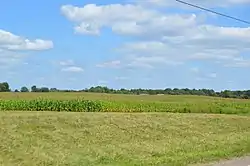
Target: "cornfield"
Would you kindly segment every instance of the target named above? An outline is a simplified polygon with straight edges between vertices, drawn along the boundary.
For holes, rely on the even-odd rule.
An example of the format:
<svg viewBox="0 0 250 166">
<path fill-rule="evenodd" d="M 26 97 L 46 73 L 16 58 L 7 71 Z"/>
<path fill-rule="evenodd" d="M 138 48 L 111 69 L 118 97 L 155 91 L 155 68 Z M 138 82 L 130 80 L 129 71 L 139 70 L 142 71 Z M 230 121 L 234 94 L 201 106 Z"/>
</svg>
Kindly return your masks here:
<svg viewBox="0 0 250 166">
<path fill-rule="evenodd" d="M 87 100 L 58 100 L 40 99 L 37 99 L 33 100 L 0 100 L 0 110 L 7 111 L 13 110 L 24 111 L 55 111 L 80 112 L 95 112 L 100 111 L 102 110 L 102 106 L 100 102 Z"/>
<path fill-rule="evenodd" d="M 24 100 L 0 100 L 0 110 L 3 111 L 53 111 L 64 112 L 62 111 L 71 112 L 160 112 L 183 113 L 203 113 L 226 114 L 250 114 L 250 103 L 246 102 L 220 102 L 216 101 L 206 102 L 153 102 L 123 101 L 92 100 L 77 99 L 71 100 L 64 100 L 44 99 L 38 98 L 40 99 Z"/>
</svg>

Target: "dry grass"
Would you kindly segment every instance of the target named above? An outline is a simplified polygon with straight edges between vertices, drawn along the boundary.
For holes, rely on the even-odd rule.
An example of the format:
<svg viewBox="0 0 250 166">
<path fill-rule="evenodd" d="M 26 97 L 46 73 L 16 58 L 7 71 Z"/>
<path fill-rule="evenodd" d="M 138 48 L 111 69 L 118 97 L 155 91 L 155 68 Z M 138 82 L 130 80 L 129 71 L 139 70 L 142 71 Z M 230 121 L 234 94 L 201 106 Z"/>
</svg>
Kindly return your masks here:
<svg viewBox="0 0 250 166">
<path fill-rule="evenodd" d="M 217 115 L 187 114 L 143 113 L 139 114 L 117 113 L 74 113 L 42 112 L 0 112 L 0 139 L 1 143 L 0 148 L 0 165 L 9 166 L 17 165 L 24 166 L 33 166 L 43 165 L 64 166 L 68 165 L 73 166 L 85 165 L 92 166 L 149 166 L 153 165 L 184 166 L 190 164 L 213 161 L 218 159 L 242 155 L 250 152 L 250 117 L 228 115 L 228 116 Z"/>
</svg>

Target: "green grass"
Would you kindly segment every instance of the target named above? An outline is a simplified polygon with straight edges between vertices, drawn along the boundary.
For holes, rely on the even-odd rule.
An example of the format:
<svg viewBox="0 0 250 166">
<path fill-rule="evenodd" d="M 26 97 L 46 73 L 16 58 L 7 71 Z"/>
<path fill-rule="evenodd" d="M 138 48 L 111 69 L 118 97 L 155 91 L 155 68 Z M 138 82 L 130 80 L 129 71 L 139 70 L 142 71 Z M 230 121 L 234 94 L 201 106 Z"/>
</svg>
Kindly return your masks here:
<svg viewBox="0 0 250 166">
<path fill-rule="evenodd" d="M 0 93 L 0 142 L 0 165 L 9 166 L 15 165 L 28 166 L 36 165 L 71 166 L 85 165 L 102 166 L 151 166 L 155 165 L 184 166 L 189 164 L 204 163 L 212 161 L 245 155 L 250 153 L 250 116 L 222 115 L 217 114 L 232 114 L 249 115 L 250 111 L 250 100 L 228 99 L 199 96 L 179 96 L 119 95 L 88 93 Z M 26 112 L 31 111 L 45 111 L 43 112 Z M 194 113 L 192 114 L 178 114 L 180 113 Z M 49 111 L 61 111 L 59 112 L 47 112 Z M 94 113 L 83 113 L 85 112 L 96 112 Z M 127 112 L 134 112 L 133 114 Z"/>
<path fill-rule="evenodd" d="M 55 112 L 0 112 L 0 123 L 1 127 L 0 132 L 0 165 L 9 166 L 17 165 L 26 166 L 50 165 L 57 166 L 77 166 L 81 165 L 96 166 L 150 166 L 155 165 L 184 166 L 190 164 L 203 163 L 246 154 L 250 152 L 250 117 L 230 115 L 225 116 L 219 115 L 183 114 L 149 113 L 134 114 L 122 113 L 69 113 L 65 112 L 61 113 Z"/>
</svg>

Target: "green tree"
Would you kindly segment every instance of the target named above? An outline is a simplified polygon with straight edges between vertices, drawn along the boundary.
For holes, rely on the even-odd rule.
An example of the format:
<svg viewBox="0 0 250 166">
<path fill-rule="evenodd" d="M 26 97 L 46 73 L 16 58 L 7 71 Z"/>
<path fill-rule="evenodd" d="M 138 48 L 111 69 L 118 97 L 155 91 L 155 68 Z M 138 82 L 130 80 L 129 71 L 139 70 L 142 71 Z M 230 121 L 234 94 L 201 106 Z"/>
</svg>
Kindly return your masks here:
<svg viewBox="0 0 250 166">
<path fill-rule="evenodd" d="M 37 88 L 34 84 L 31 88 L 31 92 L 37 92 Z"/>
<path fill-rule="evenodd" d="M 10 92 L 11 91 L 8 83 L 6 82 L 2 82 L 4 83 L 0 83 L 0 92 Z"/>
<path fill-rule="evenodd" d="M 24 86 L 25 87 L 22 87 L 20 91 L 23 92 L 29 92 L 29 89 L 28 88 Z"/>
<path fill-rule="evenodd" d="M 57 88 L 50 88 L 50 90 L 48 91 L 53 92 L 58 92 Z"/>
<path fill-rule="evenodd" d="M 41 87 L 39 90 L 39 92 L 49 92 L 49 88 L 45 87 Z"/>
</svg>

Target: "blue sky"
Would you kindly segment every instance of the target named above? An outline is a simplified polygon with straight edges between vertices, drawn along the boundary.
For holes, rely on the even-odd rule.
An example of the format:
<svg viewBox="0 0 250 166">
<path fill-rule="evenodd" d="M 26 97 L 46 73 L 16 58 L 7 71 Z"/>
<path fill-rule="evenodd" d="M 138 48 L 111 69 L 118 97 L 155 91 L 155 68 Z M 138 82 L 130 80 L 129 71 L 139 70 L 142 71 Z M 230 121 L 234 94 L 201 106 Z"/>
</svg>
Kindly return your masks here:
<svg viewBox="0 0 250 166">
<path fill-rule="evenodd" d="M 97 85 L 103 85 L 114 88 L 181 88 L 185 87 L 192 88 L 212 88 L 216 90 L 229 89 L 250 89 L 250 77 L 248 77 L 250 66 L 249 52 L 250 48 L 250 30 L 249 25 L 185 6 L 172 0 L 145 1 L 139 0 L 122 1 L 114 0 L 99 1 L 95 0 L 70 0 L 37 1 L 25 0 L 21 1 L 3 0 L 0 6 L 0 69 L 1 81 L 8 81 L 13 89 L 25 85 L 29 87 L 33 85 L 62 88 L 79 89 Z M 187 0 L 189 2 L 204 6 L 246 20 L 250 14 L 250 0 L 226 0 L 222 2 L 205 0 L 201 2 L 196 0 Z"/>
</svg>

